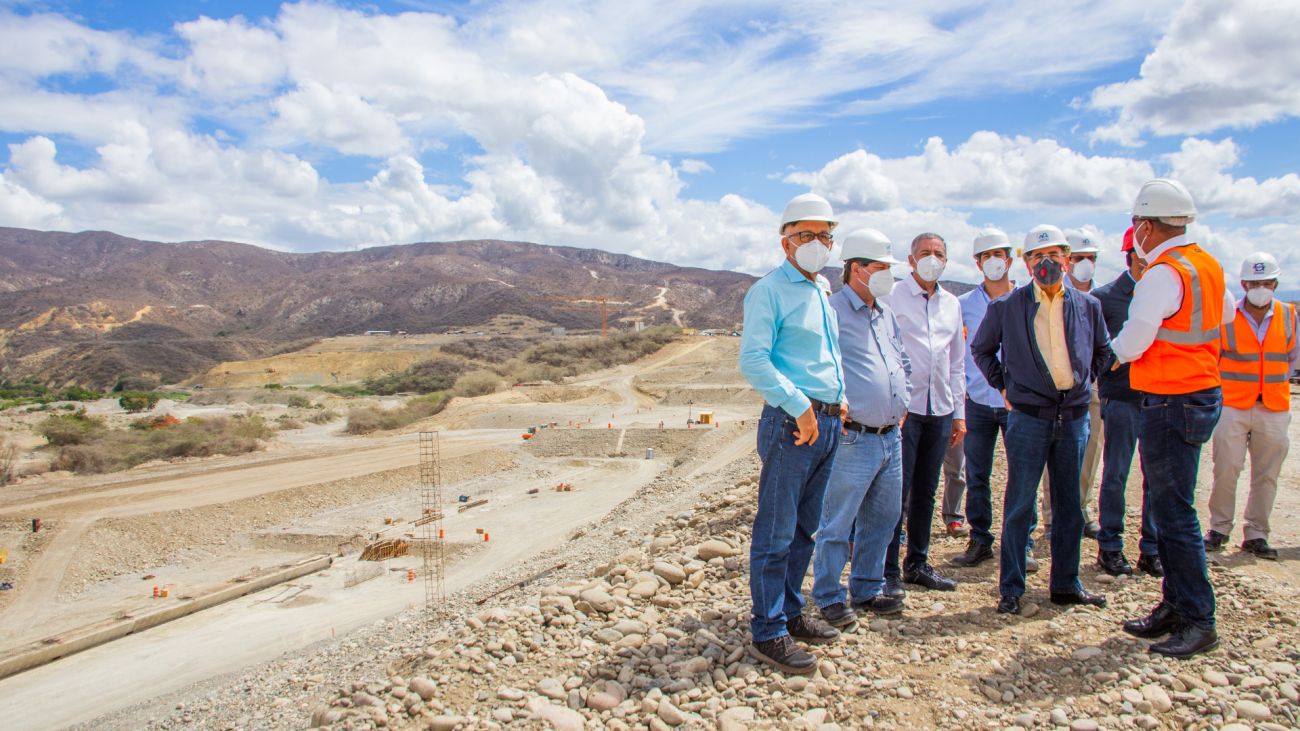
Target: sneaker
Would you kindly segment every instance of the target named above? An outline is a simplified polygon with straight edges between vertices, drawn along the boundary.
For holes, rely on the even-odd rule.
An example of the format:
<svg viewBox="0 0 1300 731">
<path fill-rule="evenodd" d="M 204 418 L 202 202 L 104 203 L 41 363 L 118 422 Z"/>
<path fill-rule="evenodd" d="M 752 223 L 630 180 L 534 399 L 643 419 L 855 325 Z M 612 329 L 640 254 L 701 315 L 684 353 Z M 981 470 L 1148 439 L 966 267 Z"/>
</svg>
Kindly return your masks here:
<svg viewBox="0 0 1300 731">
<path fill-rule="evenodd" d="M 1153 577 L 1162 578 L 1164 573 L 1161 561 L 1158 555 L 1147 555 L 1145 554 L 1140 556 L 1136 566 L 1139 571 L 1142 571 Z"/>
<path fill-rule="evenodd" d="M 1098 538 L 1101 528 L 1097 521 L 1088 521 L 1083 528 L 1083 533 L 1084 537 L 1095 540 Z"/>
<path fill-rule="evenodd" d="M 1103 550 L 1098 553 L 1097 566 L 1103 571 L 1111 576 L 1130 575 L 1133 573 L 1133 569 L 1121 551 L 1109 551 Z"/>
<path fill-rule="evenodd" d="M 817 667 L 817 661 L 812 655 L 802 649 L 788 636 L 782 636 L 771 640 L 752 643 L 749 650 L 750 655 L 761 661 L 787 673 L 799 675 L 804 675 L 814 673 Z"/>
<path fill-rule="evenodd" d="M 1265 538 L 1258 538 L 1245 541 L 1241 546 L 1241 550 L 1250 553 L 1259 558 L 1269 560 L 1278 560 L 1279 555 L 1277 550 L 1271 547 Z"/>
<path fill-rule="evenodd" d="M 956 537 L 967 536 L 970 532 L 969 527 L 960 521 L 952 521 L 947 523 L 946 529 L 948 537 Z"/>
<path fill-rule="evenodd" d="M 813 644 L 820 644 L 834 641 L 841 634 L 838 630 L 820 621 L 800 615 L 787 621 L 787 630 L 793 639 Z"/>
<path fill-rule="evenodd" d="M 1025 569 L 1026 573 L 1035 573 L 1039 571 L 1039 564 L 1036 558 L 1031 554 L 1027 553 L 1026 558 Z"/>
<path fill-rule="evenodd" d="M 946 578 L 937 572 L 933 567 L 927 563 L 904 573 L 903 582 L 922 586 L 929 589 L 943 591 L 952 591 L 956 589 L 957 584 L 954 580 Z"/>
<path fill-rule="evenodd" d="M 845 627 L 853 624 L 857 618 L 855 613 L 844 602 L 838 602 L 819 608 L 819 613 L 824 621 L 831 626 L 836 628 Z"/>
<path fill-rule="evenodd" d="M 1205 535 L 1204 540 L 1205 550 L 1209 552 L 1217 552 L 1223 550 L 1229 540 L 1229 536 L 1210 529 Z"/>
<path fill-rule="evenodd" d="M 853 610 L 880 615 L 890 615 L 902 612 L 904 608 L 904 598 L 881 594 L 863 602 L 853 602 Z"/>
</svg>

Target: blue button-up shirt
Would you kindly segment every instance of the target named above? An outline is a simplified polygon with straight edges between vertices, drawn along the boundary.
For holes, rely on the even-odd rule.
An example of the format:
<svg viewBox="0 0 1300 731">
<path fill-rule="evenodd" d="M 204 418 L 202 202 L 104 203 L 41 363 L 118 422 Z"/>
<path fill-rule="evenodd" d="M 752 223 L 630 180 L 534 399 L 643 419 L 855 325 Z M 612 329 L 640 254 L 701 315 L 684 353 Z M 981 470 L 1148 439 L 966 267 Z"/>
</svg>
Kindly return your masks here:
<svg viewBox="0 0 1300 731">
<path fill-rule="evenodd" d="M 870 309 L 856 292 L 846 285 L 828 299 L 837 316 L 843 359 L 843 367 L 850 419 L 867 426 L 880 427 L 898 424 L 906 413 L 910 392 L 910 362 L 903 348 L 901 332 L 892 310 L 878 301 Z"/>
<path fill-rule="evenodd" d="M 967 387 L 967 397 L 976 403 L 991 408 L 1005 408 L 1005 403 L 1000 392 L 991 386 L 975 363 L 969 347 L 966 354 L 965 380 Z M 958 298 L 961 306 L 962 318 L 968 342 L 973 340 L 986 315 L 990 299 L 982 284 Z"/>
<path fill-rule="evenodd" d="M 739 370 L 767 403 L 797 418 L 810 408 L 812 399 L 831 404 L 841 403 L 845 397 L 836 318 L 828 302 L 829 284 L 820 274 L 814 282 L 807 279 L 787 260 L 752 286 L 744 298 L 744 326 L 739 359 Z"/>
</svg>

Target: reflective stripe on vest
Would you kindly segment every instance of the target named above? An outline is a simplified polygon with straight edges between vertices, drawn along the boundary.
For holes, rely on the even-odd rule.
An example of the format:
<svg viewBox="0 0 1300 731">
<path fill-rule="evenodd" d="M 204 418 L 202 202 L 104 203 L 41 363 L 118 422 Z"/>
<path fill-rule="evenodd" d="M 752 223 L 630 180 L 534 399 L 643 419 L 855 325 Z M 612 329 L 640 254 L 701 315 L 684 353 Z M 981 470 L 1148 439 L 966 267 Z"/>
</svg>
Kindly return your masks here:
<svg viewBox="0 0 1300 731">
<path fill-rule="evenodd" d="M 1162 325 L 1157 332 L 1156 339 L 1166 342 L 1185 345 L 1197 345 L 1211 342 L 1219 338 L 1219 327 L 1204 328 L 1203 290 L 1197 270 L 1181 252 L 1171 251 L 1166 254 L 1169 258 L 1178 261 L 1189 274 L 1191 300 L 1192 300 L 1189 331 L 1172 330 Z"/>
</svg>

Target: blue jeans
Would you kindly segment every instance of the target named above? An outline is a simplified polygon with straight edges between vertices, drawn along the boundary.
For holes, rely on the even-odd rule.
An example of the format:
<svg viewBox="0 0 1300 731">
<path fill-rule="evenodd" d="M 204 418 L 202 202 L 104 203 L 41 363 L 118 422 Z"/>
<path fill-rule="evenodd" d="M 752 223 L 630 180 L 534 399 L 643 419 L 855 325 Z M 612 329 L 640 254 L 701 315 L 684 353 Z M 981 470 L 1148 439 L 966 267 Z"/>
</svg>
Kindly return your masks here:
<svg viewBox="0 0 1300 731">
<path fill-rule="evenodd" d="M 1222 393 L 1219 387 L 1184 395 L 1161 395 L 1145 394 L 1141 403 L 1139 448 L 1141 459 L 1148 474 L 1159 476 L 1149 487 L 1148 502 L 1156 525 L 1158 551 L 1165 573 L 1163 584 L 1164 600 L 1187 622 L 1203 628 L 1213 628 L 1215 624 L 1215 596 L 1209 580 L 1201 528 L 1194 505 L 1196 481 L 1202 445 L 1211 438 L 1222 409 Z"/>
<path fill-rule="evenodd" d="M 787 621 L 801 615 L 804 604 L 802 586 L 814 549 L 813 535 L 820 521 L 824 496 L 840 436 L 841 422 L 839 418 L 816 414 L 820 437 L 812 445 L 795 446 L 796 420 L 782 410 L 766 405 L 758 424 L 757 449 L 763 466 L 760 474 L 758 507 L 753 526 L 750 553 L 750 587 L 752 603 L 751 630 L 754 642 L 768 641 L 787 634 Z"/>
<path fill-rule="evenodd" d="M 864 602 L 882 592 L 885 554 L 901 513 L 902 474 L 900 429 L 881 435 L 850 431 L 841 435 L 823 504 L 821 521 L 817 531 L 814 570 L 813 602 L 820 607 L 846 602 L 846 591 L 840 580 L 845 564 L 849 559 L 849 540 L 852 535 L 852 551 L 848 597 L 853 602 Z"/>
<path fill-rule="evenodd" d="M 1041 418 L 1012 409 L 1008 415 L 1005 441 L 1008 460 L 1008 480 L 1005 497 L 1000 562 L 1000 595 L 1018 597 L 1024 594 L 1026 555 L 1033 517 L 1036 510 L 1037 488 L 1046 467 L 1054 514 L 1050 538 L 1051 560 L 1049 587 L 1053 593 L 1072 593 L 1082 589 L 1078 574 L 1083 526 L 1083 515 L 1078 485 L 1090 427 L 1087 411 L 1075 418 Z"/>
<path fill-rule="evenodd" d="M 971 540 L 990 548 L 995 540 L 991 531 L 993 518 L 992 497 L 990 482 L 998 433 L 1002 432 L 1004 447 L 1006 443 L 1007 408 L 992 408 L 967 399 L 966 404 L 966 417 L 967 433 L 964 440 L 966 489 L 965 511 L 971 532 Z"/>
<path fill-rule="evenodd" d="M 914 571 L 927 563 L 936 493 L 944 457 L 951 436 L 953 414 L 938 416 L 909 413 L 902 431 L 902 515 L 906 520 L 906 538 L 907 544 L 906 571 Z M 895 531 L 895 539 L 890 542 L 885 561 L 885 576 L 896 578 L 900 576 L 899 557 L 903 537 L 903 518 L 899 519 Z"/>
<path fill-rule="evenodd" d="M 1126 488 L 1131 469 L 1132 459 L 1137 447 L 1140 412 L 1140 402 L 1111 399 L 1103 399 L 1101 403 L 1102 418 L 1105 424 L 1103 454 L 1103 467 L 1099 503 L 1099 520 L 1101 528 L 1098 537 L 1099 549 L 1103 551 L 1122 551 L 1124 524 L 1126 513 Z M 1144 463 L 1138 465 L 1143 477 L 1142 489 L 1140 553 L 1145 556 L 1157 556 L 1157 530 L 1149 508 L 1149 483 Z"/>
</svg>

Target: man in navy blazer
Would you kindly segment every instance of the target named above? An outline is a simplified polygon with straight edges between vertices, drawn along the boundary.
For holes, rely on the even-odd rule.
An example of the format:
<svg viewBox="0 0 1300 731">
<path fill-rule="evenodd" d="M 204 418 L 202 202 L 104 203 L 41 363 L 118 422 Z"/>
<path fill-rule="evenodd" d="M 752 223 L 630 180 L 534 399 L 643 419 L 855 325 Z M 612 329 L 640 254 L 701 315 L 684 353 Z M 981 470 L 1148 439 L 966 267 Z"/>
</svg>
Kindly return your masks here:
<svg viewBox="0 0 1300 731">
<path fill-rule="evenodd" d="M 1002 391 L 1009 410 L 1005 441 L 1008 461 L 1008 478 L 1004 503 L 1001 551 L 999 613 L 1019 614 L 1025 587 L 1026 552 L 1040 479 L 1046 467 L 1054 512 L 1051 542 L 1050 600 L 1055 604 L 1105 606 L 1105 597 L 1087 592 L 1078 579 L 1083 518 L 1078 486 L 1089 430 L 1090 386 L 1113 359 L 1101 304 L 1091 296 L 1063 285 L 1063 271 L 1069 255 L 1069 244 L 1059 228 L 1045 224 L 1028 232 L 1023 255 L 1033 281 L 992 302 L 970 348 L 974 359 L 992 387 Z"/>
</svg>

